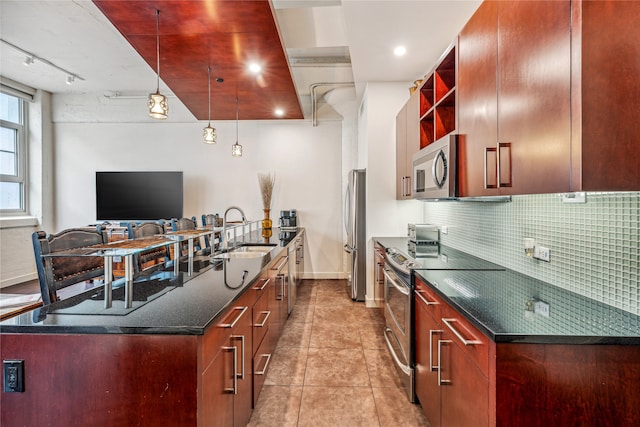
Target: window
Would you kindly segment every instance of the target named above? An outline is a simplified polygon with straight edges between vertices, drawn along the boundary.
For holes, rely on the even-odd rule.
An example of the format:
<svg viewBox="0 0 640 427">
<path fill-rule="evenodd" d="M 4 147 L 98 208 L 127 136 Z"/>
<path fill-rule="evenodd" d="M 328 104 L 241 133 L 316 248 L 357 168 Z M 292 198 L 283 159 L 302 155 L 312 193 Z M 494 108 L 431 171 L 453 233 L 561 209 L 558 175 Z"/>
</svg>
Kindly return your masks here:
<svg viewBox="0 0 640 427">
<path fill-rule="evenodd" d="M 0 92 L 0 213 L 26 213 L 26 144 L 25 140 L 26 118 L 25 101 L 15 96 Z"/>
</svg>

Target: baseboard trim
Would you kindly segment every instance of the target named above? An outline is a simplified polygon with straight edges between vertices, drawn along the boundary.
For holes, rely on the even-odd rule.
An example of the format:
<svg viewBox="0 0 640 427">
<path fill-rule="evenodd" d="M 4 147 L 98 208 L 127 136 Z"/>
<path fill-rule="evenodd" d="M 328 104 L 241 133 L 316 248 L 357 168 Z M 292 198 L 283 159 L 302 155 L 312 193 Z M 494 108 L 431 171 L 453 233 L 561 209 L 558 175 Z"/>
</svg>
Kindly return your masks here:
<svg viewBox="0 0 640 427">
<path fill-rule="evenodd" d="M 15 285 L 34 280 L 38 279 L 37 273 L 33 272 L 35 273 L 31 273 L 23 275 L 0 280 L 0 288 L 4 288 L 10 286 Z"/>
</svg>

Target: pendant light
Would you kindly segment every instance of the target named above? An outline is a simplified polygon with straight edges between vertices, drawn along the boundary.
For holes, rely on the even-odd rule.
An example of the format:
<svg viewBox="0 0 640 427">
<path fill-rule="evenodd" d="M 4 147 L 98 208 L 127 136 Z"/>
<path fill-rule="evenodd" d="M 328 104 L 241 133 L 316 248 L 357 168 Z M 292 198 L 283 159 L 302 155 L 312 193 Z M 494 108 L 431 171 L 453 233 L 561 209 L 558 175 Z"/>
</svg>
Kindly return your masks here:
<svg viewBox="0 0 640 427">
<path fill-rule="evenodd" d="M 242 147 L 243 146 L 238 143 L 238 99 L 236 96 L 236 141 L 234 145 L 232 147 L 232 156 L 235 157 L 241 157 L 242 155 Z"/>
<path fill-rule="evenodd" d="M 204 128 L 203 135 L 204 143 L 209 144 L 215 144 L 217 136 L 215 128 L 211 127 L 210 119 L 211 115 L 211 86 L 210 73 L 211 69 L 209 65 L 208 70 L 208 126 Z"/>
<path fill-rule="evenodd" d="M 166 119 L 168 115 L 168 105 L 167 98 L 159 92 L 160 61 L 159 38 L 159 10 L 156 9 L 156 44 L 157 66 L 157 89 L 155 93 L 149 94 L 148 100 L 149 116 L 156 119 Z"/>
</svg>

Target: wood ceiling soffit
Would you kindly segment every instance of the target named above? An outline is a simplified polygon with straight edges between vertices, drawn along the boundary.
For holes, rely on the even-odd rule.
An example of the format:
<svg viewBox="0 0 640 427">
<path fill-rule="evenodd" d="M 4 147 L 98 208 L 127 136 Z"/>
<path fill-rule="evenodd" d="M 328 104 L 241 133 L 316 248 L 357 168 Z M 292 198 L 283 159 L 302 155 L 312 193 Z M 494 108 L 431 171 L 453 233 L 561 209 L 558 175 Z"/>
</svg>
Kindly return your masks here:
<svg viewBox="0 0 640 427">
<path fill-rule="evenodd" d="M 303 119 L 303 115 L 284 49 L 279 34 L 270 2 L 263 0 L 194 0 L 152 1 L 92 0 L 96 5 L 155 72 L 156 70 L 156 34 L 155 9 L 160 10 L 160 78 L 194 115 L 198 120 L 207 120 L 208 113 L 207 78 L 207 67 L 211 65 L 211 120 L 235 120 L 235 98 L 239 98 L 239 119 L 244 120 Z M 258 77 L 247 70 L 247 64 L 253 60 L 259 62 L 264 69 Z M 284 117 L 274 117 L 274 110 L 277 106 L 285 111 Z M 155 81 L 149 83 L 149 92 L 155 91 Z M 223 77 L 224 83 L 215 82 L 216 77 Z"/>
</svg>

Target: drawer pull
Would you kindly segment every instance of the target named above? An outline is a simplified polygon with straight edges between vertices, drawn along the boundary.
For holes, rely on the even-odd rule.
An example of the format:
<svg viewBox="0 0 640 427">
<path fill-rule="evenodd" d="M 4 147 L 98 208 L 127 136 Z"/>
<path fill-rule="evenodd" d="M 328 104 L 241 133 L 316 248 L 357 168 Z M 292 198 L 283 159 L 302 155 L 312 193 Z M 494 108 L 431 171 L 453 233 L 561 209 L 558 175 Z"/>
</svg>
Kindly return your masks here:
<svg viewBox="0 0 640 427">
<path fill-rule="evenodd" d="M 237 373 L 236 375 L 237 369 L 237 347 L 233 346 L 229 347 L 222 347 L 222 351 L 229 351 L 233 353 L 233 357 L 232 370 L 234 374 L 232 375 L 233 380 L 233 384 L 231 388 L 224 387 L 224 391 L 231 394 L 237 394 Z"/>
<path fill-rule="evenodd" d="M 282 261 L 278 266 L 274 267 L 272 267 L 272 270 L 280 270 L 288 261 L 288 256 L 284 256 L 282 259 Z"/>
<path fill-rule="evenodd" d="M 470 340 L 465 339 L 460 332 L 453 327 L 452 323 L 455 323 L 459 320 L 451 318 L 447 319 L 446 319 L 442 319 L 443 322 L 456 336 L 465 346 L 474 345 L 478 345 L 482 344 L 482 341 L 476 339 Z"/>
<path fill-rule="evenodd" d="M 220 327 L 227 328 L 233 328 L 244 314 L 247 311 L 248 307 L 244 306 L 246 307 L 234 307 L 234 309 L 232 310 L 240 311 L 240 314 L 230 323 L 223 323 L 219 325 Z"/>
<path fill-rule="evenodd" d="M 261 323 L 257 323 L 253 326 L 256 327 L 264 327 L 269 317 L 270 317 L 271 311 L 262 311 L 261 314 L 265 314 L 265 316 L 262 322 Z"/>
<path fill-rule="evenodd" d="M 264 354 L 260 355 L 261 358 L 265 358 L 266 356 L 266 361 L 262 370 L 258 371 L 258 370 L 253 374 L 258 375 L 265 375 L 266 372 L 268 367 L 269 361 L 270 363 L 271 354 Z"/>
<path fill-rule="evenodd" d="M 263 279 L 263 285 L 260 287 L 257 286 L 252 289 L 256 290 L 261 291 L 265 289 L 266 285 L 267 286 L 271 279 L 269 278 L 265 278 L 267 279 Z"/>
<path fill-rule="evenodd" d="M 433 365 L 433 335 L 436 334 L 440 334 L 444 331 L 440 330 L 430 330 L 429 333 L 429 358 L 430 370 L 433 371 L 438 371 L 440 368 L 439 363 L 438 361 L 438 365 Z"/>
<path fill-rule="evenodd" d="M 447 379 L 443 379 L 442 374 L 443 369 L 442 368 L 442 345 L 445 344 L 450 344 L 453 342 L 450 340 L 438 340 L 438 365 L 439 367 L 438 372 L 438 376 L 437 380 L 438 386 L 447 385 L 452 383 L 451 379 L 445 380 Z"/>
<path fill-rule="evenodd" d="M 423 298 L 422 293 L 425 291 L 417 290 L 415 292 L 418 297 L 427 305 L 437 305 L 440 303 L 436 301 L 428 301 L 424 296 Z"/>
</svg>

